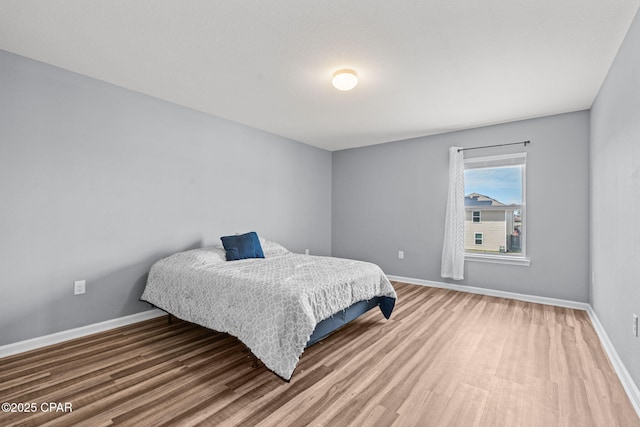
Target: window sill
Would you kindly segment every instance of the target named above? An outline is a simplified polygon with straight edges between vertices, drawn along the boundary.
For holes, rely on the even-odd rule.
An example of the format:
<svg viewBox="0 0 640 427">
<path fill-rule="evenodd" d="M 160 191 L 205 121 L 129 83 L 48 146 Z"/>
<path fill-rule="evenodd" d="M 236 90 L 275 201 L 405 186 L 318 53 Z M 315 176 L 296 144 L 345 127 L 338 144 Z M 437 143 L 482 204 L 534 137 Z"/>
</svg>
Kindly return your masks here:
<svg viewBox="0 0 640 427">
<path fill-rule="evenodd" d="M 513 265 L 526 266 L 530 266 L 531 260 L 523 257 L 519 257 L 503 255 L 470 254 L 465 254 L 465 261 L 478 262 L 491 263 Z"/>
</svg>

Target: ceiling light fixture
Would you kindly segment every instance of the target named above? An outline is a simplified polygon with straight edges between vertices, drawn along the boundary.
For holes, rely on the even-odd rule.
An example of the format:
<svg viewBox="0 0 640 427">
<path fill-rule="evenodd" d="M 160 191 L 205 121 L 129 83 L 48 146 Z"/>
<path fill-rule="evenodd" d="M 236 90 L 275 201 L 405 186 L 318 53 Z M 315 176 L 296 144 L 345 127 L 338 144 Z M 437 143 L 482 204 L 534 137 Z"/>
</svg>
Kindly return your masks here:
<svg viewBox="0 0 640 427">
<path fill-rule="evenodd" d="M 342 91 L 347 91 L 353 89 L 358 83 L 358 79 L 357 75 L 355 71 L 350 69 L 342 69 L 335 72 L 333 76 L 332 83 L 335 88 Z"/>
</svg>

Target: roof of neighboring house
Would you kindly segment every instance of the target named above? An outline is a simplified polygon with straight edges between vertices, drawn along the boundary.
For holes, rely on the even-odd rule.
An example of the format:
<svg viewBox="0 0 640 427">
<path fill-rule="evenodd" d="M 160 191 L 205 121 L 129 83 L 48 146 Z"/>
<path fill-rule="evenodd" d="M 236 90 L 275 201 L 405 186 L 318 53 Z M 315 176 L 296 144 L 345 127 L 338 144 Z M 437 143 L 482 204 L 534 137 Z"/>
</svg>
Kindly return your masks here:
<svg viewBox="0 0 640 427">
<path fill-rule="evenodd" d="M 504 206 L 506 205 L 494 199 L 484 195 L 477 193 L 471 193 L 465 196 L 465 203 L 464 201 L 465 206 Z"/>
</svg>

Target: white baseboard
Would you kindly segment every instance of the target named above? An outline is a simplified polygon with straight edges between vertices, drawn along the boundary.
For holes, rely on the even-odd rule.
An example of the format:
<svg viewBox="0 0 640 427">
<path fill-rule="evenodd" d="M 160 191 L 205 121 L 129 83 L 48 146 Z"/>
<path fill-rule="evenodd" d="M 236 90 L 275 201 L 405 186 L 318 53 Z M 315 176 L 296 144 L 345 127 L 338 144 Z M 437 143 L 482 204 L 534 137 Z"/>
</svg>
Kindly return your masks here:
<svg viewBox="0 0 640 427">
<path fill-rule="evenodd" d="M 590 306 L 588 303 L 545 297 L 517 293 L 483 288 L 432 281 L 403 277 L 399 276 L 387 275 L 390 280 L 432 287 L 442 288 L 464 292 L 484 295 L 524 301 L 529 302 L 549 305 L 582 310 L 587 310 Z"/>
<path fill-rule="evenodd" d="M 6 345 L 0 346 L 0 358 L 28 351 L 58 343 L 104 331 L 158 317 L 167 314 L 158 308 L 149 310 L 122 317 L 84 326 L 52 334 L 34 338 Z"/>
<path fill-rule="evenodd" d="M 590 305 L 587 312 L 598 335 L 601 343 L 607 354 L 611 363 L 639 417 L 640 417 L 640 391 L 620 358 L 601 323 L 592 307 Z"/>
<path fill-rule="evenodd" d="M 419 285 L 453 290 L 471 293 L 518 300 L 575 309 L 585 310 L 589 316 L 602 345 L 631 403 L 640 418 L 640 391 L 629 373 L 610 340 L 591 305 L 586 303 L 560 299 L 536 296 L 489 289 L 447 283 L 390 275 L 386 275 L 390 280 Z"/>
</svg>

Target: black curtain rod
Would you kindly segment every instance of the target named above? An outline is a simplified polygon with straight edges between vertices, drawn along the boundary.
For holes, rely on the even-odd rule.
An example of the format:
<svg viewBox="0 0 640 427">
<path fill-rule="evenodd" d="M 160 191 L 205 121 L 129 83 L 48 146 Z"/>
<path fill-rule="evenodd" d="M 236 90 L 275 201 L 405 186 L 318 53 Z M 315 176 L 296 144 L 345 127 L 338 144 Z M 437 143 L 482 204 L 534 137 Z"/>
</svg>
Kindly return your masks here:
<svg viewBox="0 0 640 427">
<path fill-rule="evenodd" d="M 510 143 L 501 144 L 482 146 L 479 147 L 461 148 L 457 150 L 458 152 L 462 151 L 479 149 L 497 147 L 505 146 L 523 144 L 525 146 L 531 142 L 527 140 L 525 141 Z"/>
</svg>

